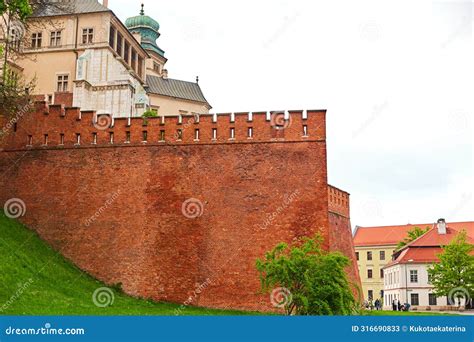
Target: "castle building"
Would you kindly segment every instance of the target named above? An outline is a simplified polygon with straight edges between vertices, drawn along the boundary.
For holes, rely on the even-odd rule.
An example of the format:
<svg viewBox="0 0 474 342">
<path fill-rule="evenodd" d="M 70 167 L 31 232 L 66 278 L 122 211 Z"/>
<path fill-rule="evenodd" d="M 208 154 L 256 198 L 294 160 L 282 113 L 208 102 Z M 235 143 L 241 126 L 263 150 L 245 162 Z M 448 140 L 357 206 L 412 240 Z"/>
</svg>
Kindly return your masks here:
<svg viewBox="0 0 474 342">
<path fill-rule="evenodd" d="M 51 104 L 61 104 L 78 107 L 82 110 L 93 110 L 100 114 L 110 114 L 117 118 L 141 116 L 146 110 L 152 110 L 161 115 L 177 114 L 208 113 L 211 107 L 197 83 L 168 78 L 168 71 L 164 68 L 167 61 L 164 51 L 158 46 L 156 41 L 160 35 L 158 22 L 145 14 L 143 4 L 139 15 L 129 18 L 123 23 L 108 6 L 107 0 L 101 4 L 95 0 L 75 0 L 64 2 L 64 6 L 50 7 L 39 10 L 29 18 L 25 34 L 22 58 L 17 61 L 27 80 L 36 79 L 35 93 L 39 99 L 43 98 Z"/>
<path fill-rule="evenodd" d="M 428 268 L 431 264 L 439 262 L 439 254 L 442 253 L 442 247 L 450 243 L 459 232 L 466 231 L 468 242 L 474 244 L 474 222 L 460 222 L 447 224 L 444 219 L 440 219 L 437 223 L 433 225 L 428 232 L 395 252 L 392 259 L 383 269 L 385 273 L 384 284 L 384 307 L 389 310 L 394 299 L 403 303 L 409 303 L 413 309 L 424 310 L 432 310 L 447 309 L 448 306 L 457 306 L 459 303 L 455 303 L 457 295 L 461 295 L 460 305 L 464 305 L 468 295 L 462 288 L 454 289 L 451 296 L 447 297 L 445 296 L 437 297 L 429 278 L 428 272 Z M 455 291 L 460 291 L 460 293 L 455 293 Z"/>
</svg>

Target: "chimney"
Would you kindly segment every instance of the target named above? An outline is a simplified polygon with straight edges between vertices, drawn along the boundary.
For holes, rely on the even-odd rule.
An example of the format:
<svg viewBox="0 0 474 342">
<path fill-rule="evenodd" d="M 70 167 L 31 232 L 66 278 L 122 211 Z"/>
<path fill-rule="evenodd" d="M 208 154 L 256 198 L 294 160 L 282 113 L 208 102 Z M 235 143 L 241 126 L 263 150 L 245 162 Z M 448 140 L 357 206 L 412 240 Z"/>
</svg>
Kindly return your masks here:
<svg viewBox="0 0 474 342">
<path fill-rule="evenodd" d="M 108 0 L 103 0 L 103 6 L 108 8 Z"/>
<path fill-rule="evenodd" d="M 162 77 L 163 79 L 167 79 L 168 77 L 168 71 L 167 69 L 163 69 L 162 72 Z"/>
<path fill-rule="evenodd" d="M 438 218 L 437 224 L 438 234 L 443 235 L 447 234 L 446 227 L 446 223 L 445 219 L 440 218 L 439 220 Z"/>
</svg>

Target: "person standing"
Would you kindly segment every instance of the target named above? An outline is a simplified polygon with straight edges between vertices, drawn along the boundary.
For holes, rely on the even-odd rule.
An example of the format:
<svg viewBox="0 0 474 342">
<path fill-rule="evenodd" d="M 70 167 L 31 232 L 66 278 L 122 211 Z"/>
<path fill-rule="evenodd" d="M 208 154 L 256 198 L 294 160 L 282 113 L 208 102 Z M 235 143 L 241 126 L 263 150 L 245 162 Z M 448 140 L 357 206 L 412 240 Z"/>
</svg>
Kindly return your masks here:
<svg viewBox="0 0 474 342">
<path fill-rule="evenodd" d="M 395 300 L 393 300 L 392 303 L 392 309 L 393 311 L 397 311 L 397 305 Z"/>
<path fill-rule="evenodd" d="M 398 306 L 398 311 L 401 311 L 402 307 L 400 302 L 398 299 L 397 308 Z"/>
</svg>

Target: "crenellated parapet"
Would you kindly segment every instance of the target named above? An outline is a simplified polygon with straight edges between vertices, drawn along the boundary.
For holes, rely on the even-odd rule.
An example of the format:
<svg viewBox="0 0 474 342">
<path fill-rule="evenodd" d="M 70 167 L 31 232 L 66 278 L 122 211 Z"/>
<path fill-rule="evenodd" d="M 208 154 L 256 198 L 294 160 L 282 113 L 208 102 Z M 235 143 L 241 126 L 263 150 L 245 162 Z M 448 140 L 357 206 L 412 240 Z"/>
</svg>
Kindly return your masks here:
<svg viewBox="0 0 474 342">
<path fill-rule="evenodd" d="M 325 141 L 325 110 L 303 110 L 248 112 L 213 114 L 161 116 L 146 118 L 114 118 L 108 114 L 98 114 L 93 111 L 82 111 L 76 107 L 66 107 L 62 105 L 49 105 L 43 101 L 35 102 L 35 110 L 31 113 L 20 117 L 10 131 L 7 140 L 3 143 L 5 149 L 66 148 L 143 145 L 218 144 L 276 142 Z"/>
<path fill-rule="evenodd" d="M 328 204 L 329 212 L 334 212 L 332 213 L 338 214 L 346 218 L 350 218 L 350 194 L 333 186 L 328 185 Z"/>
</svg>

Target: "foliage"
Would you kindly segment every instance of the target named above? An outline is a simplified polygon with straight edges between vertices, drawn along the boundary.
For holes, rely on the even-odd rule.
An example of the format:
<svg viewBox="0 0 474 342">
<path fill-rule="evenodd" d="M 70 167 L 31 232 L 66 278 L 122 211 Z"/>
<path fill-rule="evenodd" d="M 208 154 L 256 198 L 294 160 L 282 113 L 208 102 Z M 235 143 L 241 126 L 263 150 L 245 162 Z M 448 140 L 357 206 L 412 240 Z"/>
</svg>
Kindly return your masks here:
<svg viewBox="0 0 474 342">
<path fill-rule="evenodd" d="M 429 230 L 429 226 L 424 229 L 418 228 L 420 227 L 416 227 L 413 229 L 408 231 L 407 233 L 407 237 L 405 237 L 403 241 L 399 242 L 396 249 L 400 249 L 406 245 L 413 241 L 424 234 Z"/>
<path fill-rule="evenodd" d="M 291 295 L 291 299 L 284 303 L 285 314 L 310 315 L 346 315 L 354 313 L 357 305 L 352 292 L 350 283 L 344 269 L 350 264 L 349 259 L 338 252 L 327 252 L 322 249 L 320 235 L 312 239 L 306 238 L 290 246 L 284 243 L 280 243 L 272 250 L 266 253 L 264 260 L 257 259 L 256 266 L 260 276 L 262 291 L 269 292 L 277 286 L 287 289 Z"/>
<path fill-rule="evenodd" d="M 156 117 L 159 115 L 155 112 L 157 111 L 148 110 L 146 111 L 142 114 L 142 118 L 145 118 Z"/>
<path fill-rule="evenodd" d="M 0 209 L 0 315 L 174 315 L 181 305 L 134 298 L 126 295 L 120 290 L 120 284 L 110 286 L 99 281 L 79 269 L 40 239 L 36 233 L 13 220 L 6 217 Z M 179 311 L 183 315 L 242 315 L 255 313 L 230 310 L 218 310 L 189 306 Z M 96 289 L 109 286 L 114 295 L 113 305 L 104 308 L 94 305 L 92 295 Z"/>
<path fill-rule="evenodd" d="M 431 283 L 434 287 L 435 292 L 437 296 L 448 296 L 452 295 L 457 298 L 457 294 L 473 298 L 474 294 L 474 245 L 468 242 L 466 231 L 462 231 L 447 245 L 443 247 L 443 251 L 439 256 L 440 262 L 432 265 L 428 268 L 428 272 Z M 461 290 L 458 294 L 451 292 L 456 289 Z"/>
</svg>

